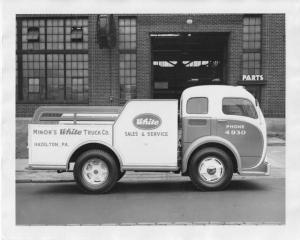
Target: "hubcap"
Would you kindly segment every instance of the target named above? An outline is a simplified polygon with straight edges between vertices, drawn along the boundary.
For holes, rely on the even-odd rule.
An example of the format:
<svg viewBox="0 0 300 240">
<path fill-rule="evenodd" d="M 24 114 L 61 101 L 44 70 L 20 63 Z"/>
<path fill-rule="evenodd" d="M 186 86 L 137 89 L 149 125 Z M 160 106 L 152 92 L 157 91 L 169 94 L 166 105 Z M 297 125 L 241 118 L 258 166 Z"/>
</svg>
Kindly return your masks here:
<svg viewBox="0 0 300 240">
<path fill-rule="evenodd" d="M 94 159 L 89 159 L 84 165 L 82 169 L 82 174 L 84 179 L 89 183 L 93 185 L 99 185 L 105 182 L 107 178 L 109 173 L 107 164 L 102 160 L 97 158 L 92 158 Z"/>
<path fill-rule="evenodd" d="M 223 164 L 218 158 L 214 157 L 206 157 L 200 164 L 198 170 L 201 178 L 205 181 L 209 183 L 213 183 L 219 181 L 222 177 L 224 173 L 224 166 Z"/>
</svg>

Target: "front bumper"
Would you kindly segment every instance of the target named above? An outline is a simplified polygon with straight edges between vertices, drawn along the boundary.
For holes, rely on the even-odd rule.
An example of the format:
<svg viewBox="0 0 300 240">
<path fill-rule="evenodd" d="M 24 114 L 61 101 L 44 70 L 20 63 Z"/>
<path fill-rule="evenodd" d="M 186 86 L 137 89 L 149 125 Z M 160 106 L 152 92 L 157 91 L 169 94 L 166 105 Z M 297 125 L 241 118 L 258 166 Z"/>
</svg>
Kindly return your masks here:
<svg viewBox="0 0 300 240">
<path fill-rule="evenodd" d="M 271 172 L 271 164 L 267 162 L 263 162 L 262 164 L 255 168 L 251 169 L 246 169 L 244 170 L 239 173 L 241 176 L 269 176 Z"/>
</svg>

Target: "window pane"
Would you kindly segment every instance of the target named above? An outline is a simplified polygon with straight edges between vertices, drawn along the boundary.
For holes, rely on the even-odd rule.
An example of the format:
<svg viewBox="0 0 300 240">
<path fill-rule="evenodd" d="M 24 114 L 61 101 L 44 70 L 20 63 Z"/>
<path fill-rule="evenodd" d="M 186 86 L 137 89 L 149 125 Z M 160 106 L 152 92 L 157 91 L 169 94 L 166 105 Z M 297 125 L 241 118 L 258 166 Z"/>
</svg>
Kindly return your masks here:
<svg viewBox="0 0 300 240">
<path fill-rule="evenodd" d="M 261 33 L 261 21 L 260 17 L 255 17 L 249 16 L 251 17 L 245 17 L 244 20 L 243 33 L 244 31 L 243 40 L 243 48 L 246 49 L 260 49 Z"/>
<path fill-rule="evenodd" d="M 45 45 L 41 43 L 44 42 L 44 35 L 45 37 L 44 28 L 44 20 L 35 20 L 25 19 L 23 20 L 22 21 L 22 36 L 20 37 L 22 42 L 22 49 L 25 50 L 41 50 L 45 48 Z"/>
<path fill-rule="evenodd" d="M 38 43 L 39 39 L 39 28 L 37 27 L 31 27 L 29 28 L 28 29 L 27 34 L 27 38 L 28 42 L 35 42 L 37 41 Z"/>
<path fill-rule="evenodd" d="M 48 19 L 47 22 L 47 49 L 59 50 L 63 50 L 64 36 L 64 31 L 63 20 L 59 19 Z"/>
<path fill-rule="evenodd" d="M 134 18 L 123 18 L 125 19 L 120 18 L 119 21 L 119 49 L 124 50 L 135 50 L 136 48 L 136 19 Z"/>
<path fill-rule="evenodd" d="M 77 50 L 84 49 L 88 49 L 88 26 L 87 28 L 88 23 L 88 19 L 84 18 L 81 18 L 76 20 L 74 19 L 65 19 L 66 23 L 65 32 L 66 33 L 65 37 L 66 45 L 66 49 L 74 49 L 72 50 L 79 49 Z"/>
<path fill-rule="evenodd" d="M 201 98 L 190 98 L 187 103 L 187 113 L 190 114 L 207 114 L 208 112 L 208 99 L 203 97 L 199 97 Z"/>
<path fill-rule="evenodd" d="M 261 64 L 260 63 L 260 53 L 257 52 L 260 51 L 261 47 L 261 17 L 253 16 L 246 16 L 248 17 L 244 17 L 244 33 L 246 28 L 249 33 L 247 34 L 243 33 L 243 49 L 248 51 L 246 52 L 248 53 L 243 53 L 243 74 L 247 74 L 250 75 L 260 73 Z"/>
<path fill-rule="evenodd" d="M 71 41 L 74 42 L 82 42 L 83 40 L 83 32 L 82 27 L 72 27 L 71 34 Z"/>
<path fill-rule="evenodd" d="M 119 67 L 120 85 L 120 96 L 123 101 L 131 99 L 136 97 L 136 56 L 135 52 L 130 54 L 120 54 L 119 63 L 120 69 Z"/>
<path fill-rule="evenodd" d="M 224 114 L 231 115 L 235 115 L 253 118 L 257 118 L 257 114 L 255 109 L 253 105 L 249 100 L 240 98 L 224 98 L 222 104 L 222 110 Z"/>
<path fill-rule="evenodd" d="M 71 100 L 82 101 L 86 101 L 88 98 L 88 54 L 67 54 L 66 57 L 66 66 L 67 84 L 66 93 L 67 99 Z"/>
<path fill-rule="evenodd" d="M 29 90 L 28 92 L 29 94 L 34 93 L 39 93 L 39 79 L 37 78 L 29 78 L 28 81 L 28 86 Z"/>
<path fill-rule="evenodd" d="M 44 78 L 45 74 L 45 62 L 43 57 L 42 56 L 44 55 L 36 54 L 23 54 L 22 56 L 23 74 L 23 94 L 24 100 L 38 100 L 43 99 L 42 91 L 41 93 L 40 90 L 40 84 L 43 84 L 45 80 Z"/>
<path fill-rule="evenodd" d="M 63 77 L 64 75 L 64 55 L 62 54 L 48 54 L 47 57 L 47 98 L 51 100 L 60 101 L 64 100 L 64 91 L 65 87 L 64 85 L 64 81 L 61 81 L 59 77 Z"/>
</svg>

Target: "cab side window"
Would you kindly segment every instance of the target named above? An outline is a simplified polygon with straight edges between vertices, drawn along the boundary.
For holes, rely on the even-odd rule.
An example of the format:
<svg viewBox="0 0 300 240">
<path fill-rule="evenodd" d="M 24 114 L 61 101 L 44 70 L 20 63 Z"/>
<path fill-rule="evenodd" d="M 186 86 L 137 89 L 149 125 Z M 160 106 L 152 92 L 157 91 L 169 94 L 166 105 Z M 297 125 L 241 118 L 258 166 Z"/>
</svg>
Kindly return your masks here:
<svg viewBox="0 0 300 240">
<path fill-rule="evenodd" d="M 204 97 L 193 97 L 195 98 L 191 98 L 187 101 L 187 105 L 186 110 L 188 114 L 207 114 L 208 112 L 208 99 Z"/>
<path fill-rule="evenodd" d="M 253 118 L 255 119 L 258 118 L 257 113 L 254 106 L 253 105 L 249 100 L 241 98 L 224 98 L 222 104 L 222 110 L 224 114 L 231 115 L 235 115 Z"/>
</svg>

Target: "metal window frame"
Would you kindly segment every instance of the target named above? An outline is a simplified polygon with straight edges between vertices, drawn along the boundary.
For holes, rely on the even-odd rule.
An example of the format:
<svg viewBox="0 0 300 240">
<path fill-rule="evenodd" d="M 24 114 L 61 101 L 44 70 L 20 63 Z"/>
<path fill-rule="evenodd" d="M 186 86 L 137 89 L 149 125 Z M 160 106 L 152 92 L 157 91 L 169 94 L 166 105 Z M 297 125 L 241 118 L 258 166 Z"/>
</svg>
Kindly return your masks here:
<svg viewBox="0 0 300 240">
<path fill-rule="evenodd" d="M 34 42 L 39 42 L 40 38 L 40 34 L 39 27 L 28 27 L 27 29 L 27 41 L 31 43 Z M 31 34 L 28 34 L 31 32 L 37 32 L 38 34 L 37 33 L 37 38 L 28 38 L 28 36 L 31 36 Z"/>
<path fill-rule="evenodd" d="M 87 19 L 89 22 L 89 15 L 83 14 L 78 14 L 75 16 L 71 14 L 58 15 L 56 14 L 40 14 L 34 15 L 20 14 L 16 15 L 17 40 L 16 53 L 18 69 L 17 67 L 18 74 L 17 75 L 18 86 L 16 104 L 46 104 L 50 103 L 61 104 L 85 104 L 89 102 L 89 98 L 86 100 L 80 101 L 72 99 L 66 99 L 66 54 L 88 54 L 88 49 L 66 49 L 66 41 L 65 37 L 66 19 Z M 24 79 L 23 75 L 22 56 L 26 54 L 39 54 L 45 56 L 45 99 L 33 100 L 28 99 L 24 99 L 23 88 L 23 83 Z M 64 100 L 55 100 L 47 98 L 47 54 L 63 54 L 64 56 Z M 22 50 L 22 21 L 25 20 L 37 20 L 35 19 L 45 20 L 45 49 L 33 50 Z M 47 49 L 47 19 L 63 19 L 63 28 L 64 30 L 63 34 L 64 38 L 63 42 L 64 48 L 63 50 L 51 50 Z"/>
<path fill-rule="evenodd" d="M 244 74 L 243 69 L 244 71 L 243 65 L 244 61 L 243 56 L 244 52 L 245 54 L 254 53 L 259 53 L 260 55 L 260 62 L 259 60 L 260 67 L 259 65 L 260 75 L 262 72 L 262 33 L 263 19 L 262 14 L 244 14 L 242 19 L 243 19 L 242 25 L 245 26 L 244 23 L 244 18 L 249 17 L 249 18 L 253 17 L 257 18 L 258 16 L 261 20 L 260 21 L 261 32 L 260 30 L 260 48 L 258 49 L 252 48 L 254 49 L 244 49 L 243 45 L 244 41 L 244 39 L 243 37 L 242 44 L 242 51 L 241 60 L 242 64 L 241 65 L 241 69 L 242 75 Z M 250 83 L 254 84 L 260 81 L 241 81 L 244 82 Z M 244 31 L 242 34 L 244 38 Z M 249 70 L 249 67 L 246 68 Z M 254 67 L 254 69 L 258 69 L 256 68 Z M 247 61 L 249 61 L 248 59 Z"/>
<path fill-rule="evenodd" d="M 83 27 L 71 27 L 71 31 L 70 35 L 71 39 L 71 42 L 83 42 Z M 72 34 L 74 31 L 80 31 L 81 35 L 80 37 L 73 37 Z"/>
<path fill-rule="evenodd" d="M 261 33 L 262 31 L 260 31 L 260 41 L 252 41 L 247 40 L 246 42 L 254 42 L 254 44 L 257 42 L 261 43 L 259 48 L 244 48 L 243 46 L 243 52 L 260 52 L 261 50 L 261 46 L 262 42 Z M 245 26 L 260 26 L 261 30 L 262 30 L 262 17 L 263 16 L 259 15 L 248 14 L 243 16 L 243 20 L 248 17 L 249 18 L 253 17 L 254 18 L 259 18 L 261 19 L 260 24 L 260 25 L 244 25 L 244 21 L 243 24 L 243 29 L 244 27 Z M 244 31 L 243 34 L 243 43 L 245 42 L 244 37 Z"/>
<path fill-rule="evenodd" d="M 117 34 L 118 42 L 120 42 L 120 20 L 123 19 L 135 19 L 136 23 L 135 25 L 136 31 L 135 30 L 136 39 L 135 41 L 136 45 L 134 49 L 120 49 L 120 45 L 118 43 L 118 52 L 119 64 L 121 61 L 121 54 L 135 54 L 136 58 L 135 63 L 136 74 L 135 79 L 135 84 L 121 84 L 120 81 L 120 63 L 119 66 L 118 77 L 120 86 L 119 89 L 119 102 L 122 103 L 126 102 L 126 99 L 121 97 L 121 85 L 125 87 L 126 85 L 135 86 L 135 97 L 137 97 L 137 64 L 138 60 L 137 51 L 137 37 L 138 27 L 137 20 L 137 16 L 133 16 L 129 15 L 130 16 L 121 15 L 123 16 L 118 16 L 118 23 Z"/>
<path fill-rule="evenodd" d="M 28 95 L 31 94 L 36 94 L 40 93 L 40 78 L 28 78 Z M 30 91 L 30 86 L 38 86 L 38 91 Z M 38 80 L 38 82 L 36 85 L 35 81 L 34 82 L 33 84 L 30 84 L 30 80 L 37 80 Z"/>
</svg>

